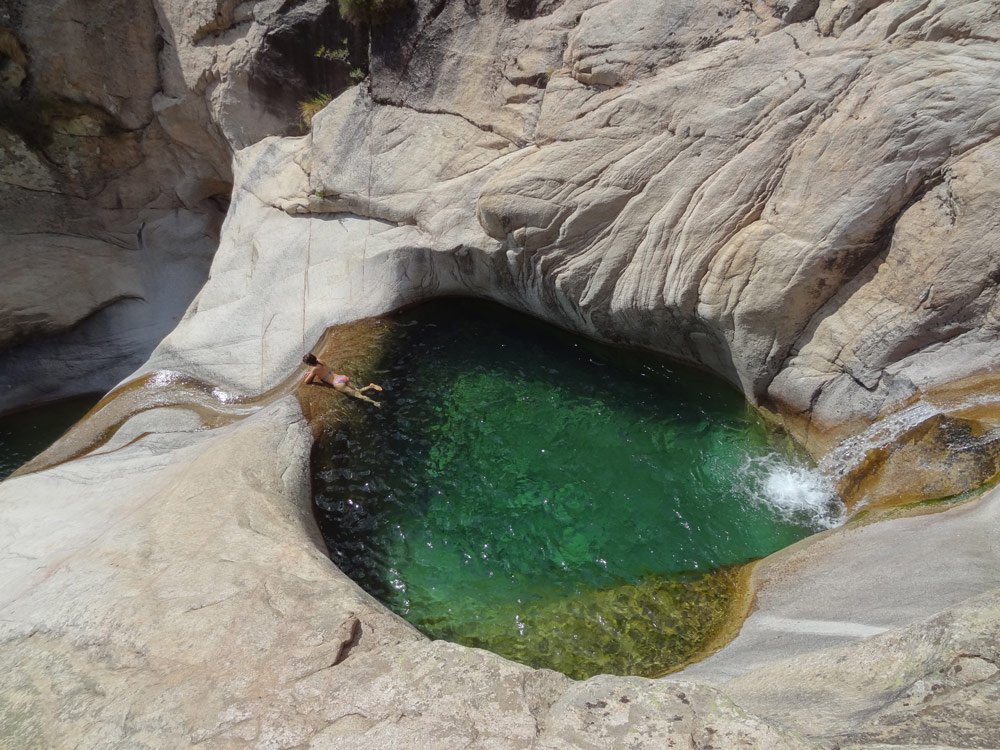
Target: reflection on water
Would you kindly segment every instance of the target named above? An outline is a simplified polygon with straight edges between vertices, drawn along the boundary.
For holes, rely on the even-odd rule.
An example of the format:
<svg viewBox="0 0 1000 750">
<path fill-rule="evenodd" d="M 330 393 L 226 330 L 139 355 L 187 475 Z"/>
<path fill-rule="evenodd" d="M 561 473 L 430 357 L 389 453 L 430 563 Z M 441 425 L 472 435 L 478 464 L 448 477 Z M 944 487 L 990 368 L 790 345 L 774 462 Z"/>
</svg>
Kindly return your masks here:
<svg viewBox="0 0 1000 750">
<path fill-rule="evenodd" d="M 334 561 L 359 583 L 429 635 L 489 648 L 530 664 L 555 668 L 577 677 L 602 671 L 656 674 L 690 659 L 720 629 L 739 586 L 738 566 L 840 522 L 842 507 L 820 476 L 754 418 L 739 394 L 705 374 L 572 338 L 492 305 L 449 299 L 398 316 L 399 336 L 384 361 L 382 409 L 351 403 L 352 418 L 330 429 L 315 449 L 313 464 L 316 513 Z"/>
</svg>

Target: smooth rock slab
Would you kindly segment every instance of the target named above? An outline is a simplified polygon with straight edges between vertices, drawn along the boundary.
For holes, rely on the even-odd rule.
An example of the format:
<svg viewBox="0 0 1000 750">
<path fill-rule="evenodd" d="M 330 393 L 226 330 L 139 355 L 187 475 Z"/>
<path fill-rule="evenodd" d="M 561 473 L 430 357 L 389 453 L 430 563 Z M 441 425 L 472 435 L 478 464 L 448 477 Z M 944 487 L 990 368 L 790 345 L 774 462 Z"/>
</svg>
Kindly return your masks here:
<svg viewBox="0 0 1000 750">
<path fill-rule="evenodd" d="M 843 742 L 880 743 L 913 746 L 936 744 L 984 748 L 1000 746 L 1000 655 L 997 648 L 1000 624 L 1000 590 L 994 590 L 929 619 L 868 640 L 777 663 L 726 683 L 723 689 L 744 707 L 784 726 Z"/>
<path fill-rule="evenodd" d="M 30 748 L 178 747 L 453 748 L 541 748 L 728 747 L 826 748 L 830 737 L 908 742 L 922 733 L 965 747 L 995 747 L 996 634 L 1000 594 L 997 590 L 921 623 L 877 636 L 827 649 L 823 638 L 808 639 L 795 658 L 775 663 L 772 651 L 739 678 L 714 686 L 694 681 L 601 676 L 579 683 L 551 671 L 529 669 L 484 651 L 427 640 L 340 574 L 322 551 L 308 501 L 310 432 L 289 396 L 236 424 L 188 433 L 185 419 L 165 420 L 173 428 L 51 469 L 0 484 L 0 737 L 5 747 Z M 928 537 L 888 531 L 906 520 L 823 536 L 811 561 L 804 543 L 776 562 L 762 562 L 764 586 L 756 616 L 785 615 L 776 603 L 822 581 L 823 561 L 850 569 L 841 584 L 845 598 L 880 589 L 882 570 L 864 563 L 864 553 L 883 552 L 888 540 L 915 583 L 932 579 L 937 560 L 925 552 L 933 544 L 961 545 L 947 536 L 996 513 L 993 496 L 927 524 Z M 952 600 L 956 593 L 924 586 L 919 607 L 930 608 Z M 988 585 L 998 558 L 990 546 L 978 585 Z M 797 616 L 808 619 L 810 604 L 828 605 L 818 597 L 798 602 Z M 915 616 L 903 610 L 882 624 Z"/>
<path fill-rule="evenodd" d="M 754 572 L 754 585 L 758 588 L 755 606 L 736 639 L 716 654 L 684 670 L 684 677 L 720 684 L 775 661 L 878 634 L 931 616 L 1000 585 L 1000 490 L 995 489 L 964 506 L 936 514 L 890 520 L 823 533 L 778 552 L 759 564 Z"/>
</svg>

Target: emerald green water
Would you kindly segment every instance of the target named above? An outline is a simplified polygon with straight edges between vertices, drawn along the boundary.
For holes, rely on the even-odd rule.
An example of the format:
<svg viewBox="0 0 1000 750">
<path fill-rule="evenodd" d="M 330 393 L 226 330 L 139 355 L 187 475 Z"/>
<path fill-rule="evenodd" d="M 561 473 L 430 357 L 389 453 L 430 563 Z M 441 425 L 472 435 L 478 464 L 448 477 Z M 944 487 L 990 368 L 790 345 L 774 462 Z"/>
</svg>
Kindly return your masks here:
<svg viewBox="0 0 1000 750">
<path fill-rule="evenodd" d="M 92 394 L 73 398 L 18 412 L 0 417 L 0 479 L 5 478 L 49 446 L 96 404 L 100 397 Z"/>
<path fill-rule="evenodd" d="M 318 441 L 313 460 L 316 514 L 334 562 L 367 590 L 430 636 L 485 647 L 534 666 L 548 666 L 578 677 L 601 672 L 656 674 L 685 661 L 706 644 L 724 621 L 738 585 L 734 566 L 766 555 L 839 520 L 839 503 L 815 475 L 754 417 L 739 394 L 707 374 L 572 337 L 491 304 L 445 299 L 396 316 L 397 335 L 377 377 L 385 388 L 381 409 L 350 399 L 350 416 Z"/>
</svg>

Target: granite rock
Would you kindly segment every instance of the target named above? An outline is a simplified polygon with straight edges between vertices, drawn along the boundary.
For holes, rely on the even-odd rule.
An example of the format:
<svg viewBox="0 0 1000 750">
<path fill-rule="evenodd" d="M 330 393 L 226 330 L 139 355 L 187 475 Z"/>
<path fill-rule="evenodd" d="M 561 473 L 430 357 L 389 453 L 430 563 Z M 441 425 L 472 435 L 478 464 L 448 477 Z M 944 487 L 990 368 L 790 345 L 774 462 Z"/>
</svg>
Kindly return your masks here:
<svg viewBox="0 0 1000 750">
<path fill-rule="evenodd" d="M 312 132 L 295 138 L 291 98 L 314 80 L 302 72 L 287 95 L 276 93 L 298 37 L 329 24 L 327 3 L 161 1 L 136 10 L 159 30 L 132 28 L 114 2 L 93 59 L 105 65 L 118 47 L 141 57 L 133 77 L 59 73 L 63 53 L 35 44 L 40 9 L 19 1 L 6 8 L 1 94 L 37 105 L 44 86 L 58 95 L 59 107 L 30 109 L 49 141 L 4 121 L 1 207 L 5 255 L 37 239 L 38 273 L 80 277 L 57 253 L 85 244 L 104 269 L 50 310 L 12 293 L 3 375 L 11 406 L 42 398 L 25 384 L 33 366 L 63 389 L 67 364 L 37 366 L 56 347 L 96 372 L 109 332 L 132 331 L 136 340 L 111 352 L 130 369 L 161 341 L 134 376 L 181 372 L 246 397 L 280 387 L 327 327 L 447 293 L 485 296 L 594 337 L 660 351 L 713 369 L 799 432 L 817 454 L 935 388 L 996 367 L 996 214 L 1000 9 L 985 0 L 826 0 L 627 3 L 617 0 L 418 2 L 372 35 L 370 81 L 344 93 L 314 118 Z M 205 430 L 189 410 L 147 409 L 93 454 L 0 484 L 0 739 L 17 747 L 537 747 L 879 747 L 918 746 L 996 747 L 997 490 L 946 514 L 835 530 L 758 565 L 758 607 L 735 642 L 679 678 L 598 677 L 578 683 L 457 645 L 429 642 L 349 582 L 324 556 L 307 501 L 310 433 L 293 401 L 284 398 L 233 424 Z M 56 15 L 74 46 L 87 41 L 73 25 L 84 4 L 63 0 Z M 208 280 L 203 275 L 223 207 L 226 216 Z M 200 286 L 184 317 L 162 342 L 161 334 Z M 133 313 L 146 304 L 157 309 L 137 328 Z"/>
</svg>

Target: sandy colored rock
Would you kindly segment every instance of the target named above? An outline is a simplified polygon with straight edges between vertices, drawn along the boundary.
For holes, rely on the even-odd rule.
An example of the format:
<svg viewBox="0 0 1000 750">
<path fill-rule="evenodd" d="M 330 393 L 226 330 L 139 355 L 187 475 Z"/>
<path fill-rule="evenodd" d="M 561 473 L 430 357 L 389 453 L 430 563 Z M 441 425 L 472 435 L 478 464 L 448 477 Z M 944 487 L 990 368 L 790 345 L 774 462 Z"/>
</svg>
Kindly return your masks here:
<svg viewBox="0 0 1000 750">
<path fill-rule="evenodd" d="M 992 479 L 997 472 L 1000 449 L 1000 431 L 975 420 L 936 415 L 899 434 L 890 445 L 868 451 L 864 459 L 838 480 L 838 492 L 858 504 L 902 504 L 958 496 L 970 488 L 983 485 Z"/>
<path fill-rule="evenodd" d="M 740 387 L 750 400 L 776 411 L 817 456 L 876 417 L 937 386 L 995 366 L 992 260 L 994 194 L 989 182 L 1000 130 L 990 115 L 1000 59 L 987 39 L 962 35 L 955 8 L 899 1 L 867 7 L 830 6 L 843 28 L 824 36 L 810 18 L 788 24 L 784 14 L 809 14 L 808 6 L 754 6 L 693 17 L 690 6 L 676 3 L 667 14 L 628 13 L 619 3 L 564 3 L 518 21 L 496 2 L 432 13 L 428 5 L 376 35 L 371 88 L 349 91 L 316 117 L 313 133 L 299 140 L 265 141 L 238 154 L 241 181 L 218 260 L 220 274 L 203 292 L 209 307 L 229 296 L 242 321 L 257 321 L 261 306 L 270 309 L 257 331 L 273 342 L 263 347 L 263 379 L 206 363 L 199 347 L 190 366 L 239 388 L 265 389 L 298 348 L 343 317 L 327 303 L 368 315 L 435 294 L 484 294 L 590 336 L 647 347 L 707 366 Z M 487 76 L 515 79 L 511 66 L 553 63 L 549 43 L 562 38 L 562 62 L 532 84 L 546 93 L 519 101 L 516 119 L 495 85 L 457 86 Z M 230 291 L 222 279 L 239 278 L 250 248 L 251 267 L 274 262 L 299 275 L 304 305 L 278 310 L 292 289 L 248 291 L 270 277 L 252 274 Z M 472 60 L 442 50 L 484 49 L 486 34 L 500 48 L 530 32 L 545 50 L 512 60 L 505 51 Z M 356 270 L 318 285 L 308 272 L 336 246 L 336 256 Z M 207 319 L 194 309 L 175 336 L 204 338 Z M 399 36 L 415 18 L 421 33 L 393 51 L 378 34 Z M 988 31 L 998 19 L 972 1 L 965 11 Z M 436 62 L 463 67 L 465 74 L 429 76 Z M 634 32 L 620 45 L 608 41 L 625 18 Z M 332 239 L 330 221 L 366 229 Z M 296 218 L 273 235 L 263 227 L 285 225 L 272 208 Z M 936 301 L 918 301 L 937 283 Z M 610 78 L 596 84 L 582 68 Z M 401 70 L 401 48 L 414 63 Z M 299 340 L 276 333 L 288 326 Z"/>
<path fill-rule="evenodd" d="M 1000 594 L 995 590 L 952 610 L 923 622 L 855 644 L 818 652 L 807 657 L 779 663 L 726 683 L 725 688 L 743 707 L 788 727 L 847 743 L 911 746 L 935 745 L 982 748 L 996 746 L 1000 740 L 997 712 L 997 664 L 995 624 Z"/>
<path fill-rule="evenodd" d="M 643 346 L 708 367 L 781 416 L 821 453 L 879 417 L 920 410 L 922 393 L 997 366 L 995 243 L 1000 9 L 983 0 L 838 0 L 650 5 L 614 1 L 418 3 L 373 35 L 371 84 L 348 91 L 315 117 L 313 133 L 292 138 L 294 97 L 324 75 L 292 63 L 296 40 L 308 59 L 333 4 L 191 0 L 137 7 L 158 29 L 124 24 L 120 3 L 109 6 L 107 37 L 95 46 L 94 64 L 110 66 L 118 48 L 139 56 L 134 77 L 88 67 L 66 72 L 63 51 L 25 43 L 23 64 L 5 51 L 4 105 L 33 80 L 58 95 L 59 108 L 23 107 L 52 139 L 42 143 L 6 123 L 0 199 L 4 253 L 43 231 L 95 245 L 94 256 L 118 260 L 66 298 L 66 320 L 20 299 L 16 336 L 44 330 L 59 338 L 23 343 L 3 354 L 1 404 L 23 404 L 75 385 L 122 377 L 160 342 L 136 374 L 184 373 L 233 394 L 260 394 L 285 380 L 327 327 L 439 295 L 485 296 L 597 338 Z M 0 738 L 17 747 L 537 747 L 663 747 L 996 746 L 997 492 L 949 513 L 838 530 L 759 565 L 759 606 L 732 645 L 679 677 L 654 681 L 604 676 L 578 683 L 455 645 L 429 642 L 344 579 L 323 554 L 307 501 L 309 429 L 287 399 L 213 431 L 180 403 L 147 410 L 98 453 L 0 484 Z M 39 39 L 37 9 L 20 2 L 3 9 L 3 22 L 20 41 Z M 53 15 L 78 50 L 80 3 L 65 0 Z M 204 270 L 222 210 L 227 216 L 207 283 Z M 161 336 L 200 287 L 176 329 Z"/>
</svg>

